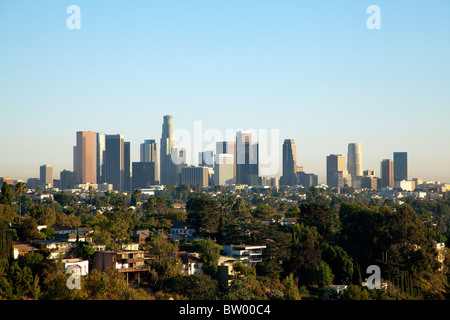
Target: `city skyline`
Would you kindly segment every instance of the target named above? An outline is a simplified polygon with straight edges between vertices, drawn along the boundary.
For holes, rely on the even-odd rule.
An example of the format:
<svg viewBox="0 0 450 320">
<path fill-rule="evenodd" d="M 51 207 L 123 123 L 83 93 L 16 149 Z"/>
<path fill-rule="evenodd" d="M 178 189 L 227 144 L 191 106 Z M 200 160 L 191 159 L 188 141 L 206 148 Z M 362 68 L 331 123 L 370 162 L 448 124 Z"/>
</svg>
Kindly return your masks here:
<svg viewBox="0 0 450 320">
<path fill-rule="evenodd" d="M 188 160 L 191 150 L 187 150 L 185 145 L 176 147 L 176 131 L 172 115 L 164 115 L 162 124 L 160 153 L 164 156 L 158 157 L 158 145 L 155 139 L 146 139 L 140 144 L 139 161 L 133 161 L 131 154 L 131 143 L 126 141 L 123 134 L 108 134 L 90 131 L 76 131 L 76 144 L 73 148 L 73 172 L 66 169 L 60 171 L 60 180 L 54 174 L 52 165 L 41 165 L 39 178 L 29 177 L 25 180 L 38 180 L 43 187 L 53 187 L 53 179 L 59 180 L 62 186 L 88 183 L 93 184 L 110 183 L 114 190 L 128 190 L 153 185 L 177 185 L 196 181 L 207 187 L 205 173 L 194 174 L 194 168 L 210 169 L 208 181 L 223 185 L 237 184 L 252 185 L 260 185 L 265 178 L 277 177 L 277 182 L 271 181 L 270 185 L 292 186 L 297 185 L 309 186 L 323 184 L 334 187 L 352 186 L 356 188 L 373 188 L 374 178 L 379 180 L 378 187 L 394 187 L 394 182 L 418 180 L 423 181 L 421 177 L 408 178 L 408 152 L 393 152 L 393 159 L 383 159 L 380 163 L 380 171 L 377 176 L 374 169 L 367 170 L 364 166 L 362 144 L 353 142 L 348 143 L 347 159 L 343 154 L 330 154 L 326 156 L 326 181 L 318 180 L 318 175 L 312 172 L 306 173 L 303 167 L 298 165 L 295 139 L 285 139 L 281 146 L 268 143 L 263 136 L 263 149 L 280 157 L 274 161 L 270 153 L 266 159 L 267 163 L 260 163 L 260 142 L 253 140 L 252 131 L 236 131 L 234 138 L 227 134 L 228 141 L 213 141 L 214 148 L 202 148 L 195 160 L 195 154 Z M 272 176 L 262 175 L 260 168 L 266 164 L 279 166 L 277 174 Z M 198 144 L 203 145 L 203 141 L 192 142 L 189 132 L 182 130 L 181 139 L 190 141 L 196 150 Z M 162 164 L 167 168 L 166 181 L 160 181 L 158 168 Z M 220 177 L 212 177 L 211 174 L 219 174 Z M 190 178 L 182 176 L 184 171 Z M 137 186 L 133 186 L 133 181 L 136 181 Z M 220 156 L 228 156 L 227 160 Z"/>
<path fill-rule="evenodd" d="M 59 171 L 72 168 L 73 132 L 92 131 L 124 135 L 131 147 L 131 162 L 138 161 L 140 144 L 146 139 L 161 140 L 161 118 L 168 113 L 174 115 L 177 128 L 193 132 L 194 121 L 202 121 L 205 129 L 214 128 L 225 133 L 227 129 L 278 129 L 280 147 L 286 138 L 296 141 L 298 165 L 319 176 L 319 182 L 325 182 L 327 154 L 347 154 L 348 143 L 359 142 L 363 147 L 363 167 L 380 175 L 380 160 L 393 158 L 393 152 L 408 152 L 408 177 L 450 182 L 450 150 L 448 146 L 450 110 L 450 44 L 446 39 L 450 38 L 450 2 L 437 0 L 431 7 L 426 1 L 382 1 L 357 3 L 353 1 L 312 3 L 259 1 L 217 3 L 205 1 L 183 2 L 136 1 L 131 4 L 111 4 L 104 1 L 76 1 L 81 11 L 81 30 L 69 30 L 66 25 L 68 3 L 5 1 L 0 2 L 0 38 L 5 49 L 0 51 L 0 105 L 2 125 L 7 137 L 0 140 L 0 176 L 24 180 L 30 177 L 39 177 L 39 167 L 44 164 L 52 164 L 57 180 Z M 381 8 L 381 30 L 371 30 L 365 25 L 369 15 L 365 10 L 374 3 Z"/>
</svg>

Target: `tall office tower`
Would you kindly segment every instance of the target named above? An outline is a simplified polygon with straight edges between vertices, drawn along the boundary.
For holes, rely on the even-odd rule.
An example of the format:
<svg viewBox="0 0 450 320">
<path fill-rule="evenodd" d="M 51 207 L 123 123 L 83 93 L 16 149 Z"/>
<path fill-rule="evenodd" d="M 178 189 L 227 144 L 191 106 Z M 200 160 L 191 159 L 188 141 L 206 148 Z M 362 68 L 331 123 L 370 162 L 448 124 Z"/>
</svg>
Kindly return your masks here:
<svg viewBox="0 0 450 320">
<path fill-rule="evenodd" d="M 199 166 L 186 166 L 181 169 L 181 183 L 179 184 L 191 186 L 208 187 L 209 183 L 209 171 L 207 167 Z"/>
<path fill-rule="evenodd" d="M 407 156 L 407 152 L 395 152 L 393 153 L 394 173 L 394 181 L 397 181 L 408 180 L 408 173 Z"/>
<path fill-rule="evenodd" d="M 132 173 L 133 171 L 132 180 L 132 186 L 133 190 L 138 189 L 148 188 L 151 186 L 156 184 L 155 173 L 155 162 L 132 162 Z"/>
<path fill-rule="evenodd" d="M 234 154 L 229 154 L 223 153 L 225 154 L 215 154 L 214 175 L 214 185 L 232 185 L 234 182 Z"/>
<path fill-rule="evenodd" d="M 390 187 L 393 188 L 394 186 L 394 168 L 393 161 L 390 159 L 385 159 L 381 161 L 381 186 L 382 188 L 386 187 Z"/>
<path fill-rule="evenodd" d="M 144 143 L 141 143 L 140 148 L 140 162 L 152 162 L 155 164 L 154 167 L 154 178 L 155 182 L 152 184 L 158 184 L 159 182 L 159 161 L 158 144 L 155 140 L 151 139 L 149 140 L 144 140 Z"/>
<path fill-rule="evenodd" d="M 182 168 L 186 167 L 186 149 L 184 148 L 172 148 L 171 156 L 169 166 L 170 166 L 170 170 L 171 178 L 170 176 L 171 185 L 180 185 L 181 183 L 181 176 Z"/>
<path fill-rule="evenodd" d="M 131 191 L 131 149 L 130 142 L 124 142 L 124 165 L 122 189 L 126 191 Z"/>
<path fill-rule="evenodd" d="M 249 131 L 238 131 L 236 135 L 236 184 L 255 185 L 259 185 L 259 144 L 256 142 L 252 142 L 252 133 Z"/>
<path fill-rule="evenodd" d="M 124 190 L 124 164 L 125 160 L 124 143 L 124 139 L 123 135 L 118 134 L 116 135 L 106 135 L 105 140 L 105 156 L 104 161 L 105 169 L 104 174 L 105 172 L 105 183 L 113 184 L 113 190 Z"/>
<path fill-rule="evenodd" d="M 40 167 L 40 185 L 44 188 L 53 188 L 53 166 L 49 165 L 43 165 L 41 166 Z"/>
<path fill-rule="evenodd" d="M 216 155 L 223 154 L 231 155 L 232 156 L 233 176 L 233 182 L 230 184 L 236 183 L 236 144 L 233 140 L 232 142 L 226 141 L 222 141 L 220 142 L 216 142 Z"/>
<path fill-rule="evenodd" d="M 213 151 L 209 150 L 206 151 L 200 152 L 199 151 L 198 158 L 198 162 L 199 166 L 212 167 L 213 167 L 214 163 L 214 158 Z"/>
<path fill-rule="evenodd" d="M 88 183 L 97 184 L 97 133 L 89 131 L 80 131 L 76 133 L 76 146 L 74 149 L 75 166 L 76 178 L 76 184 L 81 184 Z"/>
<path fill-rule="evenodd" d="M 296 153 L 296 145 L 294 139 L 285 139 L 283 145 L 283 155 L 282 176 L 280 179 L 280 184 L 290 186 L 296 185 L 298 183 L 297 178 L 297 172 L 303 172 L 303 167 L 297 166 Z"/>
<path fill-rule="evenodd" d="M 327 177 L 326 175 L 327 181 L 327 185 L 333 187 L 338 187 L 339 185 L 338 180 L 336 176 L 337 173 L 345 170 L 345 157 L 340 154 L 332 154 L 328 156 L 326 161 L 327 165 Z"/>
<path fill-rule="evenodd" d="M 106 149 L 106 135 L 103 133 L 97 133 L 97 183 L 100 184 L 104 183 L 104 161 Z"/>
<path fill-rule="evenodd" d="M 172 154 L 172 150 L 176 145 L 174 135 L 174 131 L 173 118 L 170 114 L 163 117 L 162 132 L 160 143 L 160 183 L 163 185 L 175 185 L 176 181 L 172 180 L 174 176 L 171 171 L 172 167 L 172 160 L 171 156 Z"/>
<path fill-rule="evenodd" d="M 67 170 L 64 170 L 60 172 L 60 181 L 61 189 L 67 189 L 72 188 L 72 187 L 75 183 L 75 173 L 71 171 Z"/>
<path fill-rule="evenodd" d="M 351 177 L 356 177 L 363 176 L 363 170 L 362 151 L 362 147 L 361 143 L 349 143 L 348 146 L 348 153 L 347 158 L 348 156 L 347 171 L 353 176 Z"/>
</svg>

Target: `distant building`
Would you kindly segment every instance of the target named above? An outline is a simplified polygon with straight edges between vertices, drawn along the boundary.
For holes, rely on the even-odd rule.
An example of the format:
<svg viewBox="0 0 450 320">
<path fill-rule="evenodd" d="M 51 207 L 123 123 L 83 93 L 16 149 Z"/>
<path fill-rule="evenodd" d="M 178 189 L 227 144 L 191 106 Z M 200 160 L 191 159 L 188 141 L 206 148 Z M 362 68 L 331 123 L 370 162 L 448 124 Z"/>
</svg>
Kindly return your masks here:
<svg viewBox="0 0 450 320">
<path fill-rule="evenodd" d="M 408 180 L 408 171 L 407 156 L 407 152 L 394 152 L 393 155 L 393 166 L 394 181 L 399 181 Z"/>
<path fill-rule="evenodd" d="M 35 189 L 39 186 L 40 180 L 39 178 L 28 178 L 26 183 L 27 189 Z"/>
<path fill-rule="evenodd" d="M 298 184 L 308 189 L 312 186 L 318 186 L 318 176 L 312 173 L 298 172 L 297 173 L 297 178 Z"/>
<path fill-rule="evenodd" d="M 104 181 L 113 185 L 114 190 L 124 190 L 125 184 L 125 147 L 124 136 L 119 134 L 114 135 L 105 135 L 105 145 L 106 145 L 104 161 L 105 166 L 104 175 Z"/>
<path fill-rule="evenodd" d="M 199 166 L 207 167 L 211 167 L 211 169 L 214 165 L 214 156 L 213 151 L 209 150 L 201 152 L 199 152 L 198 157 L 198 162 Z"/>
<path fill-rule="evenodd" d="M 60 172 L 60 185 L 61 189 L 68 189 L 73 188 L 71 187 L 75 185 L 75 181 L 76 175 L 74 172 L 68 170 L 64 170 Z"/>
<path fill-rule="evenodd" d="M 337 173 L 339 172 L 343 172 L 345 169 L 345 157 L 340 154 L 332 154 L 328 156 L 326 162 L 327 166 L 327 172 L 326 170 L 327 175 L 326 177 L 327 181 L 327 185 L 331 187 L 337 187 L 339 186 L 339 182 L 337 179 Z"/>
<path fill-rule="evenodd" d="M 404 180 L 402 181 L 394 181 L 394 185 L 396 189 L 401 189 L 404 191 L 414 191 L 415 187 L 415 182 L 413 181 L 408 181 Z"/>
<path fill-rule="evenodd" d="M 132 162 L 132 170 L 133 174 L 132 179 L 132 189 L 143 189 L 148 188 L 158 183 L 155 176 L 156 171 L 155 168 L 156 162 Z"/>
<path fill-rule="evenodd" d="M 40 166 L 40 186 L 45 189 L 46 188 L 53 188 L 53 166 L 49 165 L 44 165 Z"/>
<path fill-rule="evenodd" d="M 172 173 L 173 166 L 172 163 L 172 149 L 176 147 L 176 143 L 174 135 L 174 131 L 173 116 L 169 115 L 166 115 L 163 117 L 162 132 L 160 143 L 160 183 L 163 185 L 177 185 L 177 179 L 176 174 Z"/>
<path fill-rule="evenodd" d="M 159 181 L 159 157 L 158 144 L 155 140 L 151 139 L 149 140 L 145 140 L 144 143 L 141 143 L 140 148 L 140 162 L 150 162 L 154 163 L 154 172 L 153 177 L 154 175 L 154 180 L 158 185 Z M 134 169 L 133 171 L 133 177 L 134 175 Z"/>
<path fill-rule="evenodd" d="M 76 184 L 91 183 L 97 183 L 97 133 L 89 131 L 80 131 L 76 133 L 76 145 L 74 148 L 74 169 L 76 173 Z"/>
<path fill-rule="evenodd" d="M 363 176 L 363 168 L 362 151 L 362 147 L 361 143 L 351 143 L 348 145 L 347 166 L 347 170 L 351 175 L 352 177 L 356 177 Z"/>
<path fill-rule="evenodd" d="M 209 171 L 207 167 L 195 166 L 187 166 L 182 168 L 181 173 L 181 184 L 184 185 L 189 185 L 203 187 L 208 187 L 209 183 L 208 184 L 209 178 Z"/>
<path fill-rule="evenodd" d="M 381 175 L 381 188 L 385 188 L 387 187 L 394 188 L 394 174 L 393 161 L 390 159 L 383 159 L 381 162 L 381 171 L 380 169 Z"/>
<path fill-rule="evenodd" d="M 215 154 L 214 177 L 214 185 L 232 185 L 234 182 L 234 155 L 230 154 L 227 154 Z"/>
<path fill-rule="evenodd" d="M 259 142 L 252 142 L 252 135 L 251 131 L 238 131 L 236 135 L 236 184 L 242 184 L 251 186 L 258 185 L 259 179 Z"/>
<path fill-rule="evenodd" d="M 223 154 L 230 155 L 232 160 L 233 170 L 233 182 L 229 184 L 236 183 L 236 142 L 222 141 L 218 142 L 216 142 L 216 162 L 221 158 L 217 156 Z M 226 163 L 229 164 L 230 162 L 229 158 L 227 156 L 226 160 L 227 159 Z"/>
<path fill-rule="evenodd" d="M 297 156 L 296 145 L 294 139 L 285 139 L 283 144 L 282 163 L 282 176 L 280 179 L 280 185 L 292 186 L 297 184 L 297 172 L 303 172 L 303 167 L 297 166 Z"/>
</svg>

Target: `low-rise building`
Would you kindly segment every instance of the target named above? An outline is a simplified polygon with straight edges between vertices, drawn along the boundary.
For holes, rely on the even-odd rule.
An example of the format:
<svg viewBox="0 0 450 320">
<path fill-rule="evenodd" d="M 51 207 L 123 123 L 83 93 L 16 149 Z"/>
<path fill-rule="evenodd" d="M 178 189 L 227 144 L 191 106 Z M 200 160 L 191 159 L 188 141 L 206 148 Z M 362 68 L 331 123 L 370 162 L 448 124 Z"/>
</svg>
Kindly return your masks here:
<svg viewBox="0 0 450 320">
<path fill-rule="evenodd" d="M 225 255 L 229 256 L 238 260 L 252 267 L 257 263 L 262 261 L 261 254 L 262 256 L 262 250 L 266 248 L 266 246 L 252 245 L 224 245 L 223 247 Z"/>
</svg>

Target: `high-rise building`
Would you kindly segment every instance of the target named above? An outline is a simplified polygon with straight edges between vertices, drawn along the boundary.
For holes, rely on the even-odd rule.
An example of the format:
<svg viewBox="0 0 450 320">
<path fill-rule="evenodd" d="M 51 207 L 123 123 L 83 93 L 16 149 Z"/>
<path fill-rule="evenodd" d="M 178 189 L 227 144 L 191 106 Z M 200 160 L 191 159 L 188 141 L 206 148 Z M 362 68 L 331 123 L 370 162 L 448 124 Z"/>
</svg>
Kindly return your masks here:
<svg viewBox="0 0 450 320">
<path fill-rule="evenodd" d="M 230 185 L 234 184 L 234 154 L 229 154 L 224 153 L 215 155 L 214 174 L 214 185 Z"/>
<path fill-rule="evenodd" d="M 132 189 L 141 189 L 148 188 L 151 186 L 156 184 L 155 173 L 155 162 L 132 162 L 132 170 L 133 174 L 132 179 Z"/>
<path fill-rule="evenodd" d="M 100 184 L 104 183 L 104 161 L 106 149 L 106 135 L 103 133 L 97 133 L 97 183 Z"/>
<path fill-rule="evenodd" d="M 207 167 L 199 166 L 184 166 L 181 170 L 181 184 L 183 185 L 204 187 L 208 187 L 209 177 L 209 170 Z"/>
<path fill-rule="evenodd" d="M 297 172 L 303 172 L 303 167 L 297 166 L 296 153 L 296 145 L 294 139 L 285 139 L 283 145 L 283 151 L 282 176 L 280 179 L 280 184 L 290 186 L 296 185 L 298 183 L 297 178 Z"/>
<path fill-rule="evenodd" d="M 345 170 L 345 157 L 340 154 L 332 154 L 328 156 L 326 162 L 327 166 L 327 171 L 326 169 L 327 175 L 326 177 L 327 181 L 327 185 L 333 187 L 338 187 L 339 185 L 336 174 Z"/>
<path fill-rule="evenodd" d="M 383 188 L 388 187 L 393 188 L 394 186 L 394 170 L 393 161 L 390 159 L 383 159 L 381 162 L 381 187 Z"/>
<path fill-rule="evenodd" d="M 149 140 L 145 140 L 144 143 L 141 143 L 140 148 L 140 162 L 153 162 L 154 164 L 154 179 L 156 183 L 155 184 L 159 183 L 159 160 L 158 144 L 155 140 L 151 139 Z"/>
<path fill-rule="evenodd" d="M 122 189 L 126 191 L 131 191 L 131 147 L 130 142 L 124 142 L 124 164 Z"/>
<path fill-rule="evenodd" d="M 60 183 L 61 189 L 67 189 L 72 188 L 73 185 L 75 185 L 75 173 L 72 171 L 66 170 L 64 170 L 60 172 Z"/>
<path fill-rule="evenodd" d="M 407 156 L 407 152 L 395 152 L 393 153 L 394 177 L 394 181 L 399 181 L 408 180 L 408 173 Z"/>
<path fill-rule="evenodd" d="M 259 146 L 258 142 L 252 142 L 252 133 L 249 131 L 238 131 L 236 135 L 236 184 L 255 185 L 259 185 Z"/>
<path fill-rule="evenodd" d="M 201 152 L 199 152 L 198 157 L 198 162 L 199 166 L 212 167 L 214 166 L 214 158 L 213 151 L 209 150 Z"/>
<path fill-rule="evenodd" d="M 186 149 L 184 148 L 172 148 L 171 158 L 169 163 L 170 167 L 170 171 L 171 177 L 170 176 L 171 184 L 172 185 L 177 185 L 181 184 L 181 176 L 182 168 L 186 167 L 187 164 L 186 159 Z"/>
<path fill-rule="evenodd" d="M 89 131 L 80 131 L 76 133 L 76 145 L 74 149 L 74 153 L 76 178 L 76 184 L 82 184 L 86 183 L 97 184 L 97 133 Z"/>
<path fill-rule="evenodd" d="M 300 171 L 301 172 L 297 172 L 296 177 L 297 183 L 308 189 L 312 186 L 317 186 L 318 184 L 318 176 L 312 173 L 307 173 Z"/>
<path fill-rule="evenodd" d="M 233 176 L 233 180 L 230 184 L 236 183 L 236 142 L 232 141 L 219 141 L 221 142 L 216 142 L 216 155 L 224 154 L 231 155 L 232 157 Z M 227 160 L 228 165 L 230 160 Z M 216 156 L 216 160 L 218 159 Z"/>
<path fill-rule="evenodd" d="M 163 118 L 162 130 L 162 134 L 160 142 L 160 183 L 163 185 L 175 185 L 177 181 L 173 179 L 176 175 L 171 172 L 173 167 L 172 162 L 172 149 L 176 147 L 176 144 L 174 136 L 174 130 L 173 117 L 170 115 L 165 115 Z"/>
<path fill-rule="evenodd" d="M 53 166 L 49 165 L 43 165 L 41 166 L 40 167 L 40 186 L 43 188 L 53 188 Z"/>
<path fill-rule="evenodd" d="M 105 170 L 105 183 L 112 184 L 114 190 L 124 190 L 124 168 L 125 160 L 124 139 L 123 135 L 117 134 L 115 135 L 106 135 L 105 140 L 105 156 L 104 160 Z"/>
<path fill-rule="evenodd" d="M 363 176 L 363 170 L 362 151 L 362 147 L 361 143 L 349 143 L 348 148 L 347 171 L 353 176 L 351 177 L 356 177 Z"/>
</svg>

